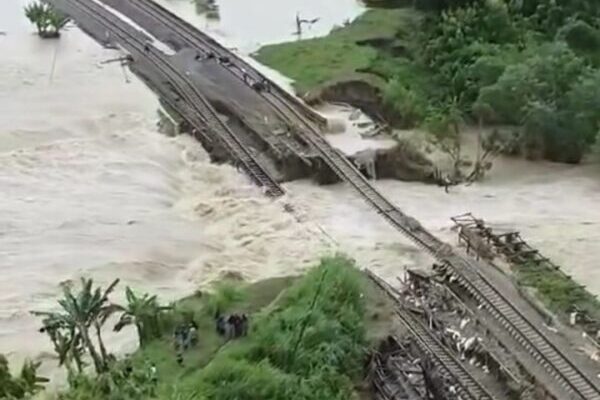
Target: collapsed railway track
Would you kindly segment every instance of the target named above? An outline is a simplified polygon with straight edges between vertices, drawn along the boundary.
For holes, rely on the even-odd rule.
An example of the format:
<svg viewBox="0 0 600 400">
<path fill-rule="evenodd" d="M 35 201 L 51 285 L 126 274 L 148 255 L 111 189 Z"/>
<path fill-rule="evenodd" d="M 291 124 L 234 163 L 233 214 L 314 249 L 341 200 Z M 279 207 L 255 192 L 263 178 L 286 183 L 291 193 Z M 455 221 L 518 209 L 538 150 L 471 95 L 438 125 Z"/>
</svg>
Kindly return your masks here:
<svg viewBox="0 0 600 400">
<path fill-rule="evenodd" d="M 302 129 L 303 125 L 302 121 L 308 120 L 323 128 L 327 123 L 326 119 L 302 103 L 297 97 L 293 96 L 270 80 L 233 52 L 223 46 L 207 35 L 156 2 L 147 0 L 130 0 L 125 4 L 116 2 L 120 0 L 101 0 L 116 7 L 132 6 L 154 22 L 175 35 L 180 43 L 206 57 L 210 54 L 218 58 L 223 58 L 229 60 L 228 64 L 223 64 L 225 70 L 231 74 L 234 78 L 248 85 L 252 82 L 266 82 L 268 86 L 255 92 L 286 122 L 288 128 Z M 290 149 L 297 154 L 303 154 L 303 148 Z M 301 157 L 304 161 L 309 163 L 305 158 Z"/>
<path fill-rule="evenodd" d="M 185 119 L 198 131 L 208 129 L 217 134 L 222 143 L 234 156 L 239 162 L 241 166 L 255 183 L 265 189 L 267 195 L 276 197 L 284 194 L 284 190 L 279 184 L 260 164 L 252 153 L 239 139 L 221 119 L 209 102 L 195 87 L 185 74 L 180 72 L 163 53 L 151 46 L 139 36 L 139 31 L 131 31 L 131 26 L 125 23 L 104 7 L 92 1 L 80 1 L 64 0 L 52 2 L 60 9 L 62 4 L 69 4 L 70 8 L 63 10 L 67 15 L 79 12 L 82 17 L 92 19 L 98 24 L 110 30 L 119 40 L 121 46 L 139 58 L 148 60 L 162 76 L 168 79 L 168 83 L 181 98 L 170 101 L 172 107 L 174 101 L 177 108 Z"/>
<path fill-rule="evenodd" d="M 510 347 L 516 343 L 521 349 L 514 349 L 524 365 L 533 362 L 545 369 L 543 374 L 535 377 L 546 384 L 548 392 L 558 399 L 571 399 L 600 400 L 600 389 L 597 383 L 583 371 L 536 326 L 480 272 L 482 264 L 456 254 L 449 245 L 442 242 L 429 232 L 415 219 L 405 214 L 379 192 L 344 155 L 330 145 L 321 135 L 313 123 L 304 116 L 297 106 L 288 101 L 281 95 L 280 107 L 303 124 L 305 129 L 298 133 L 318 154 L 321 158 L 339 177 L 350 185 L 363 199 L 392 225 L 454 272 L 471 294 L 508 333 L 513 341 L 505 344 Z M 112 28 L 128 50 L 156 64 L 160 71 L 166 75 L 192 110 L 207 119 L 203 122 L 210 128 L 220 130 L 252 178 L 261 185 L 272 190 L 271 194 L 276 195 L 284 192 L 260 167 L 245 147 L 219 118 L 210 105 L 184 76 L 163 56 L 158 51 L 144 52 L 144 43 L 121 26 L 112 21 L 117 16 L 107 17 L 108 11 L 91 0 L 49 0 L 55 4 L 64 1 L 84 14 L 84 18 L 94 19 L 104 26 Z M 213 48 L 225 51 L 211 39 Z M 148 0 L 128 0 L 143 3 L 152 3 Z M 277 94 L 283 89 L 275 89 Z M 248 64 L 248 70 L 254 71 Z M 552 381 L 548 383 L 548 376 Z"/>
<path fill-rule="evenodd" d="M 418 221 L 402 212 L 371 185 L 358 169 L 343 155 L 335 149 L 307 122 L 310 132 L 305 138 L 341 179 L 351 185 L 364 199 L 370 205 L 392 225 L 420 247 L 428 252 L 456 274 L 471 294 L 510 335 L 525 352 L 516 354 L 520 359 L 525 355 L 539 364 L 552 379 L 552 384 L 546 379 L 539 379 L 546 382 L 547 390 L 557 399 L 600 400 L 600 388 L 596 381 L 575 365 L 571 358 L 562 351 L 505 296 L 498 290 L 495 284 L 478 271 L 485 268 L 481 263 L 462 257 L 424 228 Z M 509 348 L 512 344 L 506 343 Z"/>
<path fill-rule="evenodd" d="M 455 381 L 457 386 L 455 389 L 460 398 L 466 400 L 492 400 L 496 398 L 477 381 L 477 380 L 456 358 L 447 347 L 443 345 L 423 323 L 413 316 L 399 301 L 392 287 L 387 283 L 367 269 L 367 274 L 372 281 L 385 292 L 387 293 L 389 297 L 395 300 L 397 307 L 395 311 L 399 319 L 415 339 L 420 349 L 428 354 L 432 357 L 435 363 L 442 368 L 446 375 L 451 376 Z"/>
<path fill-rule="evenodd" d="M 252 80 L 256 82 L 265 82 L 273 89 L 272 93 L 265 93 L 263 97 L 267 99 L 276 109 L 277 105 L 271 103 L 269 98 L 274 97 L 280 102 L 293 109 L 301 115 L 302 119 L 308 119 L 320 126 L 325 126 L 327 122 L 326 119 L 303 103 L 296 97 L 287 92 L 257 70 L 246 61 L 233 52 L 223 46 L 211 37 L 193 26 L 188 22 L 180 18 L 169 10 L 161 5 L 153 1 L 143 0 L 129 0 L 130 3 L 158 23 L 168 24 L 168 28 L 173 30 L 178 36 L 181 41 L 191 48 L 194 48 L 205 53 L 211 52 L 218 55 L 227 57 L 237 66 L 236 70 L 228 69 L 239 79 L 244 81 L 244 70 Z"/>
</svg>

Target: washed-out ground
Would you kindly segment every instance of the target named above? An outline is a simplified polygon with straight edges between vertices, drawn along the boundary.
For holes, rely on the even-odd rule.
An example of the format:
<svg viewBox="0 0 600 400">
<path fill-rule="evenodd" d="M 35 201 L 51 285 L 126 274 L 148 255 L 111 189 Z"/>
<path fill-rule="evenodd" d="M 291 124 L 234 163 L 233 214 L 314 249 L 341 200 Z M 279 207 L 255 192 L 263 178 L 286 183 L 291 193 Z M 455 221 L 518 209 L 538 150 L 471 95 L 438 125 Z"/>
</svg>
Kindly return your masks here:
<svg viewBox="0 0 600 400">
<path fill-rule="evenodd" d="M 402 209 L 418 219 L 427 227 L 447 240 L 455 244 L 456 234 L 450 231 L 450 217 L 462 213 L 471 212 L 487 221 L 500 230 L 517 230 L 522 232 L 523 237 L 558 264 L 594 294 L 600 294 L 600 271 L 596 267 L 599 250 L 596 244 L 600 236 L 600 209 L 596 205 L 600 199 L 600 161 L 597 153 L 591 155 L 584 163 L 575 166 L 545 162 L 531 162 L 517 158 L 500 157 L 494 161 L 492 170 L 481 183 L 451 188 L 449 195 L 438 187 L 424 184 L 393 181 L 379 181 L 375 184 Z M 394 9 L 371 9 L 346 26 L 325 37 L 266 46 L 257 51 L 257 58 L 262 62 L 295 80 L 293 86 L 301 93 L 308 93 L 313 97 L 321 90 L 337 86 L 342 81 L 364 82 L 379 90 L 383 89 L 384 77 L 394 75 L 421 82 L 427 81 L 420 71 L 413 71 L 405 56 L 413 49 L 408 41 L 411 31 L 419 17 L 409 8 Z M 341 236 L 352 237 L 348 232 L 354 229 L 357 237 L 370 228 L 364 222 L 363 217 L 349 211 L 352 203 L 360 204 L 360 199 L 352 198 L 349 203 L 335 204 L 335 208 L 346 208 L 346 219 L 325 226 Z M 379 238 L 397 240 L 382 220 L 370 233 Z M 344 194 L 352 197 L 351 190 L 344 188 L 319 188 L 330 195 L 322 200 L 326 203 Z M 333 220 L 328 215 L 337 214 L 337 210 L 319 208 L 319 219 Z M 332 144 L 337 139 L 341 148 L 352 145 L 352 140 L 332 135 Z M 471 161 L 475 159 L 472 140 L 466 140 Z M 341 102 L 348 92 L 339 91 Z M 415 137 L 420 132 L 409 132 L 409 136 Z M 464 138 L 469 139 L 473 132 L 467 132 Z M 440 162 L 439 154 L 434 154 L 433 158 Z M 377 243 L 378 248 L 384 247 L 383 243 Z"/>
</svg>

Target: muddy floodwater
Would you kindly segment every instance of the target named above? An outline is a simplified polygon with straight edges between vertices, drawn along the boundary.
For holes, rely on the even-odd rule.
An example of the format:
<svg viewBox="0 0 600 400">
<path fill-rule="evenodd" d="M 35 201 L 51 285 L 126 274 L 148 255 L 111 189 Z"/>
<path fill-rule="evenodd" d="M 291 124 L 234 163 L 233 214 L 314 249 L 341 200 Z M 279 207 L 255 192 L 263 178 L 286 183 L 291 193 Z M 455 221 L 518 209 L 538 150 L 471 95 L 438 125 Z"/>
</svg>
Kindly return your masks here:
<svg viewBox="0 0 600 400">
<path fill-rule="evenodd" d="M 203 149 L 189 137 L 168 138 L 156 130 L 158 101 L 149 90 L 116 63 L 102 63 L 120 54 L 101 48 L 74 26 L 70 26 L 59 40 L 39 40 L 22 13 L 24 2 L 10 1 L 0 5 L 0 55 L 0 255 L 0 349 L 16 366 L 25 357 L 50 358 L 50 342 L 37 331 L 39 324 L 29 311 L 54 308 L 60 283 L 86 276 L 104 284 L 117 277 L 137 289 L 159 293 L 163 299 L 170 300 L 206 286 L 227 272 L 234 271 L 249 280 L 295 273 L 334 248 L 313 222 L 284 212 L 282 203 L 266 199 L 245 177 L 229 167 L 212 165 Z M 110 339 L 112 349 L 129 349 L 133 342 L 127 333 Z"/>
<path fill-rule="evenodd" d="M 251 1 L 235 0 L 216 0 L 213 12 L 202 12 L 198 13 L 198 9 L 203 10 L 210 0 L 196 0 L 202 5 L 198 7 L 194 1 L 186 0 L 159 0 L 160 3 L 180 15 L 185 15 L 187 20 L 210 34 L 224 44 L 245 54 L 258 50 L 263 45 L 285 42 L 298 39 L 296 21 L 296 14 L 301 20 L 316 21 L 309 25 L 303 25 L 301 37 L 305 39 L 326 35 L 335 26 L 340 26 L 346 22 L 354 19 L 365 10 L 365 6 L 358 0 L 336 0 L 332 1 L 316 0 L 255 0 Z"/>
<path fill-rule="evenodd" d="M 157 293 L 166 301 L 205 287 L 227 272 L 236 272 L 248 280 L 297 273 L 320 256 L 340 249 L 391 280 L 405 267 L 426 266 L 431 260 L 404 240 L 344 185 L 317 187 L 306 180 L 287 184 L 288 196 L 275 202 L 266 198 L 247 179 L 228 166 L 211 165 L 204 150 L 189 137 L 168 138 L 156 131 L 158 102 L 151 92 L 116 63 L 102 64 L 119 54 L 104 50 L 73 26 L 57 41 L 39 41 L 22 14 L 22 4 L 15 0 L 0 2 L 0 55 L 0 318 L 0 351 L 17 364 L 26 356 L 48 359 L 51 349 L 48 340 L 37 332 L 38 323 L 28 312 L 53 308 L 61 283 L 87 275 L 104 284 L 117 277 L 137 289 Z M 502 162 L 486 183 L 452 189 L 450 195 L 433 186 L 391 181 L 377 182 L 377 186 L 402 208 L 448 240 L 454 240 L 449 217 L 469 210 L 503 227 L 519 229 L 534 244 L 592 290 L 600 294 L 600 245 L 600 169 L 597 164 L 575 167 L 542 163 Z M 293 0 L 219 1 L 219 21 L 196 15 L 190 2 L 163 1 L 167 4 L 246 54 L 262 44 L 293 39 L 296 10 L 305 18 L 321 18 L 306 35 L 324 35 L 331 27 L 359 14 L 364 8 L 353 0 Z M 111 350 L 128 350 L 133 342 L 127 333 L 110 339 Z M 295 205 L 295 216 L 283 211 L 285 201 Z"/>
</svg>

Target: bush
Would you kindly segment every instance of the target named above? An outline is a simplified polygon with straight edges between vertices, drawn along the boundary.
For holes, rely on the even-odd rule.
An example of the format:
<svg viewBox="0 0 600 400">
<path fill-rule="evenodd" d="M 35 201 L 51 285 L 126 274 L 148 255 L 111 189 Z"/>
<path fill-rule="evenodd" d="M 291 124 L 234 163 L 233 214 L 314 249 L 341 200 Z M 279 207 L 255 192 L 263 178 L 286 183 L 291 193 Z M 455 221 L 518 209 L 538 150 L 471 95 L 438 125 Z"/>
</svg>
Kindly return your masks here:
<svg viewBox="0 0 600 400">
<path fill-rule="evenodd" d="M 231 282 L 222 282 L 217 285 L 213 294 L 210 295 L 208 301 L 207 300 L 206 312 L 212 315 L 220 314 L 231 305 L 244 299 L 245 293 L 241 287 Z"/>
<path fill-rule="evenodd" d="M 408 87 L 397 79 L 394 79 L 385 86 L 384 99 L 385 104 L 392 108 L 401 118 L 403 127 L 410 128 L 419 124 L 423 119 L 425 111 L 426 103 L 422 96 L 412 89 Z"/>
<path fill-rule="evenodd" d="M 41 364 L 30 361 L 26 361 L 23 365 L 19 376 L 13 377 L 10 372 L 8 362 L 4 356 L 0 354 L 0 399 L 25 399 L 38 392 L 43 389 L 42 384 L 48 381 L 46 378 L 39 377 L 36 372 Z"/>
<path fill-rule="evenodd" d="M 257 400 L 270 399 L 294 400 L 355 399 L 352 380 L 361 373 L 365 345 L 364 310 L 360 272 L 354 269 L 352 261 L 342 257 L 333 257 L 325 259 L 284 295 L 270 313 L 257 317 L 253 323 L 254 329 L 248 341 L 230 351 L 219 354 L 202 372 L 198 383 L 194 388 L 208 400 L 215 399 Z"/>
<path fill-rule="evenodd" d="M 598 109 L 600 105 L 600 73 L 588 68 L 583 60 L 575 55 L 571 49 L 563 42 L 556 42 L 541 47 L 523 62 L 507 67 L 496 83 L 482 88 L 479 96 L 478 103 L 488 104 L 493 111 L 493 119 L 497 122 L 523 125 L 525 134 L 524 138 L 526 147 L 541 147 L 545 158 L 555 161 L 578 163 L 587 149 L 595 142 L 600 121 Z"/>
<path fill-rule="evenodd" d="M 25 14 L 32 24 L 35 24 L 40 37 L 49 38 L 53 38 L 58 37 L 61 29 L 69 22 L 68 18 L 57 11 L 49 4 L 38 2 L 34 2 L 24 8 Z"/>
<path fill-rule="evenodd" d="M 560 29 L 557 34 L 557 38 L 560 40 L 564 40 L 573 50 L 577 50 L 585 52 L 594 52 L 600 50 L 600 32 L 596 29 L 585 22 L 580 20 L 572 20 L 562 27 Z"/>
</svg>

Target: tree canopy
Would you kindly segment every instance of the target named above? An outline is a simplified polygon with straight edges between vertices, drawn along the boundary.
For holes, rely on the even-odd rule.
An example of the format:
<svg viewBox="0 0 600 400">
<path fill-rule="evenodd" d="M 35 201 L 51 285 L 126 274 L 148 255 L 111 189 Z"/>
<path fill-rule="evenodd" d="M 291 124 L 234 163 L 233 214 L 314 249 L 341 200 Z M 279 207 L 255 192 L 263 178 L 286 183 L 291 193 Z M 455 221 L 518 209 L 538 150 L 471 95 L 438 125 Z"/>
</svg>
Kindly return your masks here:
<svg viewBox="0 0 600 400">
<path fill-rule="evenodd" d="M 430 2 L 437 13 L 429 13 L 422 23 L 422 33 L 414 33 L 413 40 L 420 44 L 412 58 L 413 63 L 429 73 L 431 81 L 436 82 L 436 90 L 424 89 L 408 79 L 402 74 L 391 77 L 385 91 L 385 101 L 400 115 L 406 126 L 427 125 L 446 119 L 439 111 L 454 102 L 466 122 L 482 120 L 487 123 L 513 125 L 521 129 L 520 146 L 525 154 L 531 156 L 536 154 L 553 161 L 578 163 L 598 137 L 598 67 L 600 63 L 600 2 L 585 0 L 484 0 L 479 1 L 444 1 Z M 473 110 L 486 109 L 485 115 L 476 115 Z"/>
</svg>

